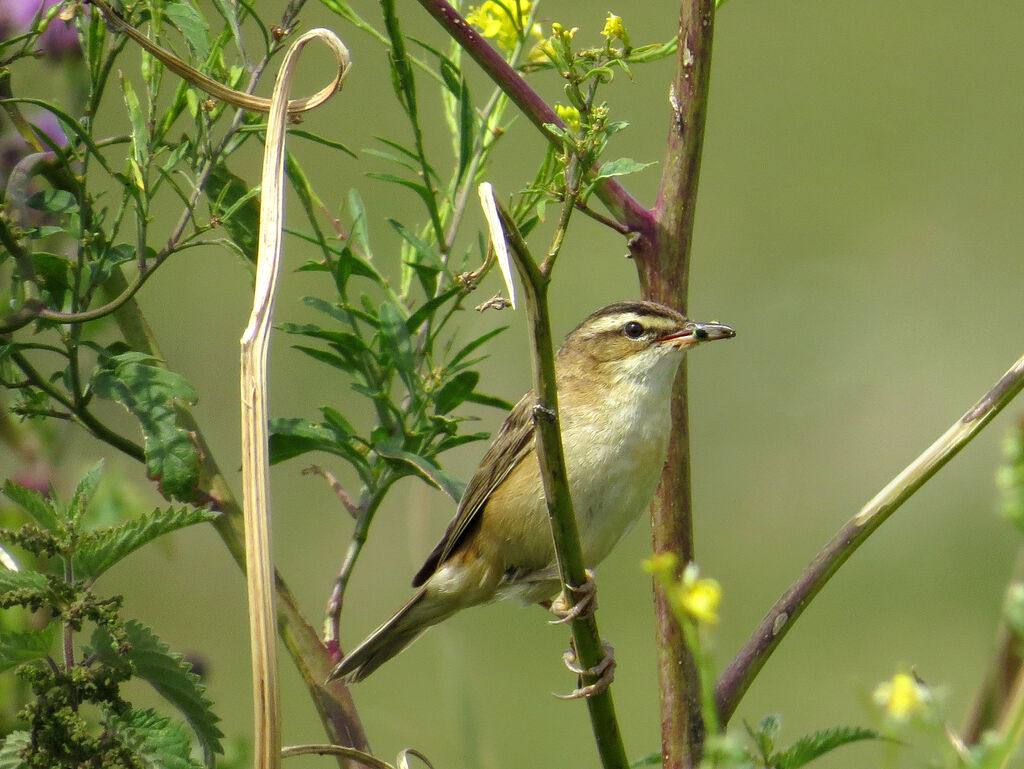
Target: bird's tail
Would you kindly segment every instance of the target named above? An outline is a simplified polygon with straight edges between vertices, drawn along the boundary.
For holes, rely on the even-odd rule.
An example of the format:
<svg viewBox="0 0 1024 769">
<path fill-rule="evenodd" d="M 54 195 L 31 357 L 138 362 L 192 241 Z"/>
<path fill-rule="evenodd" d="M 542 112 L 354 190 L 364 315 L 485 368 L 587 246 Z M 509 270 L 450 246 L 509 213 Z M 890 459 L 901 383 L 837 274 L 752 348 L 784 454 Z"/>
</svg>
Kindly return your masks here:
<svg viewBox="0 0 1024 769">
<path fill-rule="evenodd" d="M 461 607 L 456 603 L 427 596 L 425 585 L 388 620 L 375 630 L 357 647 L 341 660 L 328 677 L 328 682 L 339 678 L 351 683 L 361 681 L 383 664 L 403 650 L 428 628 L 454 614 Z"/>
</svg>

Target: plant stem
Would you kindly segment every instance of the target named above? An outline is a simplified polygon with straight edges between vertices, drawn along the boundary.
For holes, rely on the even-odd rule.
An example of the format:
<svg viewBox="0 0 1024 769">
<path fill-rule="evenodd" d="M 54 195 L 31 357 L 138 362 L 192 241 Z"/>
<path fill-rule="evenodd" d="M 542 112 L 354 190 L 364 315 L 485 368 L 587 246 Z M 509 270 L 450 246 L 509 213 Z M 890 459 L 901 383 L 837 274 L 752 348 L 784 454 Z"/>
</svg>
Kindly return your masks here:
<svg viewBox="0 0 1024 769">
<path fill-rule="evenodd" d="M 727 723 L 750 684 L 797 618 L 840 567 L 879 526 L 950 460 L 1024 388 L 1024 357 L 1021 357 L 983 397 L 916 459 L 891 481 L 832 537 L 799 577 L 779 599 L 719 678 L 716 691 L 720 715 L 723 723 Z"/>
<path fill-rule="evenodd" d="M 689 265 L 709 88 L 715 0 L 681 0 L 676 71 L 670 92 L 671 111 L 666 156 L 658 199 L 649 226 L 629 242 L 640 276 L 643 295 L 686 312 Z M 662 754 L 664 769 L 681 769 L 700 763 L 705 727 L 701 713 L 699 674 L 681 629 L 675 620 L 662 588 L 655 585 L 656 637 L 658 641 L 658 672 L 661 691 Z M 672 552 L 678 556 L 680 571 L 694 556 L 693 544 L 687 401 L 687 368 L 685 360 L 675 383 L 672 402 L 673 433 L 665 468 L 652 507 L 652 549 L 654 553 Z"/>
<path fill-rule="evenodd" d="M 579 598 L 578 589 L 586 584 L 588 579 L 571 498 L 558 419 L 558 408 L 553 347 L 547 301 L 550 275 L 536 265 L 510 215 L 499 206 L 501 217 L 513 256 L 523 281 L 529 318 L 534 389 L 538 399 L 533 418 L 537 431 L 537 452 L 552 529 L 558 567 L 565 595 Z M 610 689 L 606 689 L 586 698 L 593 730 L 603 769 L 625 769 L 629 766 L 617 720 Z M 594 613 L 589 611 L 572 620 L 571 626 L 574 648 L 581 667 L 589 669 L 598 665 L 605 655 Z M 545 262 L 549 270 L 552 265 L 550 259 Z M 584 684 L 594 683 L 584 677 Z"/>
</svg>

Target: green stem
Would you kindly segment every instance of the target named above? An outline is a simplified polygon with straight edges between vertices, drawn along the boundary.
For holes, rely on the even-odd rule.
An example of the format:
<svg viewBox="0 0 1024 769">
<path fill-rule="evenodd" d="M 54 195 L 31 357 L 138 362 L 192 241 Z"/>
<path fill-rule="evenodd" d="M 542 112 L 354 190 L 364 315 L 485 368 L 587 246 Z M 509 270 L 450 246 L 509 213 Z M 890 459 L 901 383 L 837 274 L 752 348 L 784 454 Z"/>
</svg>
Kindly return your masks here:
<svg viewBox="0 0 1024 769">
<path fill-rule="evenodd" d="M 537 266 L 510 215 L 498 207 L 516 265 L 523 280 L 529 317 L 534 389 L 537 396 L 534 417 L 537 433 L 537 455 L 541 470 L 560 576 L 565 595 L 580 598 L 579 590 L 588 580 L 576 519 L 570 494 L 559 424 L 553 345 L 547 299 L 550 277 Z M 609 687 L 586 699 L 600 758 L 604 769 L 624 769 L 629 766 Z M 594 612 L 585 612 L 570 623 L 577 658 L 582 668 L 595 668 L 605 655 Z M 594 683 L 593 677 L 583 676 L 583 685 Z"/>
</svg>

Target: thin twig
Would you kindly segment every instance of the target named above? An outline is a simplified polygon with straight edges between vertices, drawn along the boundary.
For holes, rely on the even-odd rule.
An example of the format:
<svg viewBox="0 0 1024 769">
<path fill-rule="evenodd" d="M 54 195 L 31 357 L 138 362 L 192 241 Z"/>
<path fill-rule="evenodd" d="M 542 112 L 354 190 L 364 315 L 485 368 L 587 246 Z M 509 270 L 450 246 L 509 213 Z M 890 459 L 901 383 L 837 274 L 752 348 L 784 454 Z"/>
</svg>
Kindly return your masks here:
<svg viewBox="0 0 1024 769">
<path fill-rule="evenodd" d="M 891 481 L 833 536 L 799 577 L 779 599 L 718 679 L 716 697 L 722 722 L 728 722 L 743 695 L 769 657 L 803 611 L 840 567 L 879 526 L 951 459 L 1024 388 L 1024 357 L 1021 357 L 985 395 L 926 450 Z"/>
</svg>

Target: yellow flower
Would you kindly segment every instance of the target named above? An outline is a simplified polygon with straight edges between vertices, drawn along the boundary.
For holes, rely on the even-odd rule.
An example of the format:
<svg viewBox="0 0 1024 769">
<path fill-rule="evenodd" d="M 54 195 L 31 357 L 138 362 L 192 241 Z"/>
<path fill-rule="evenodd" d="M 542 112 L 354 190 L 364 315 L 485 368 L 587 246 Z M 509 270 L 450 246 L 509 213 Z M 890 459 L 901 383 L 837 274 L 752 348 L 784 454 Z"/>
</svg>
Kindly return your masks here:
<svg viewBox="0 0 1024 769">
<path fill-rule="evenodd" d="M 623 16 L 617 16 L 613 13 L 608 13 L 608 17 L 604 19 L 604 29 L 600 32 L 605 38 L 618 38 L 628 45 L 630 44 L 629 36 L 626 31 L 626 26 L 623 22 Z"/>
<path fill-rule="evenodd" d="M 672 552 L 662 552 L 654 555 L 643 562 L 643 566 L 644 570 L 663 582 L 669 582 L 675 579 L 675 571 L 678 561 L 676 554 Z"/>
<path fill-rule="evenodd" d="M 499 47 L 507 51 L 513 51 L 519 43 L 521 32 L 520 23 L 527 21 L 532 5 L 531 0 L 517 0 L 519 14 L 510 2 L 505 6 L 493 0 L 487 0 L 480 7 L 471 7 L 466 19 L 469 23 L 478 28 L 484 37 L 493 38 Z M 540 37 L 540 26 L 535 24 L 530 31 L 535 37 Z"/>
<path fill-rule="evenodd" d="M 580 111 L 575 107 L 556 104 L 554 108 L 559 117 L 564 121 L 569 129 L 574 132 L 579 132 L 580 128 Z"/>
<path fill-rule="evenodd" d="M 883 682 L 876 687 L 873 694 L 873 699 L 875 703 L 884 709 L 887 716 L 896 722 L 905 722 L 912 716 L 925 710 L 927 705 L 931 698 L 929 690 L 910 675 L 905 673 L 897 673 L 891 680 Z"/>
<path fill-rule="evenodd" d="M 722 592 L 720 584 L 716 580 L 709 578 L 700 578 L 698 569 L 695 564 L 689 563 L 684 571 L 683 577 L 676 591 L 676 597 L 677 607 L 702 624 L 716 624 L 718 620 L 718 608 L 721 602 Z"/>
</svg>

